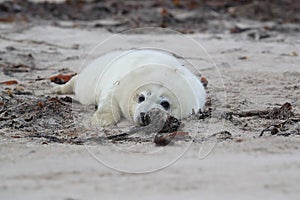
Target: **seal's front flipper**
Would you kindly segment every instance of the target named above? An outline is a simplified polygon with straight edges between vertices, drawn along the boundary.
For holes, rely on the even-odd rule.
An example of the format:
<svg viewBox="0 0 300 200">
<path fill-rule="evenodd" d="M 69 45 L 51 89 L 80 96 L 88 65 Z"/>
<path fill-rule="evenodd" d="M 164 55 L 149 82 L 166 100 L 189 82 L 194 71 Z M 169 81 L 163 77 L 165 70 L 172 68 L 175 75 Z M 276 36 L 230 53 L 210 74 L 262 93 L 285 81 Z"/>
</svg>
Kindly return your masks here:
<svg viewBox="0 0 300 200">
<path fill-rule="evenodd" d="M 121 110 L 115 99 L 112 99 L 111 95 L 107 95 L 106 97 L 100 99 L 98 104 L 96 112 L 93 115 L 92 119 L 92 123 L 93 125 L 108 126 L 113 125 L 119 122 L 121 118 L 122 114 L 121 115 Z"/>
</svg>

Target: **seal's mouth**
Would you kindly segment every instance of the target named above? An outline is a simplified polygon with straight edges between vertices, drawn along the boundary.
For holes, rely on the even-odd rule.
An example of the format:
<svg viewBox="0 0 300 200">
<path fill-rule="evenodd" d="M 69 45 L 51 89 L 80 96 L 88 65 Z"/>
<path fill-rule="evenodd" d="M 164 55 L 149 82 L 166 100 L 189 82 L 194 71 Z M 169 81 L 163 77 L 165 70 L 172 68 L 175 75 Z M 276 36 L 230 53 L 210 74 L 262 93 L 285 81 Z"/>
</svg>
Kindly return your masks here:
<svg viewBox="0 0 300 200">
<path fill-rule="evenodd" d="M 150 116 L 143 112 L 141 114 L 140 112 L 140 117 L 141 121 L 140 119 L 140 125 L 142 126 L 146 126 L 150 124 L 151 122 Z"/>
</svg>

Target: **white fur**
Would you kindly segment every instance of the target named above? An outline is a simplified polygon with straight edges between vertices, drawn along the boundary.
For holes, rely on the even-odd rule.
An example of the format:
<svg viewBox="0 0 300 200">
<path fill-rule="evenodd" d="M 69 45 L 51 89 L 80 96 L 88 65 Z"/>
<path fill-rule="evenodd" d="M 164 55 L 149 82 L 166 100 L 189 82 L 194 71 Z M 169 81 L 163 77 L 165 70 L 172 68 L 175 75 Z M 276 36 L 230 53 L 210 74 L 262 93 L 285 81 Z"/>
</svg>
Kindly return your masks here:
<svg viewBox="0 0 300 200">
<path fill-rule="evenodd" d="M 52 92 L 61 93 L 70 93 L 74 92 L 78 100 L 83 104 L 95 104 L 99 106 L 93 116 L 92 121 L 103 126 L 114 124 L 119 122 L 122 117 L 140 124 L 140 112 L 146 112 L 152 108 L 157 107 L 164 109 L 160 106 L 161 101 L 167 101 L 171 104 L 168 112 L 180 119 L 188 116 L 192 113 L 192 109 L 197 110 L 204 107 L 206 96 L 205 91 L 199 79 L 188 70 L 173 55 L 161 51 L 151 50 L 134 50 L 130 51 L 109 53 L 95 60 L 81 71 L 78 75 L 72 78 L 67 84 L 54 88 Z M 142 93 L 146 100 L 138 104 L 138 98 Z"/>
</svg>

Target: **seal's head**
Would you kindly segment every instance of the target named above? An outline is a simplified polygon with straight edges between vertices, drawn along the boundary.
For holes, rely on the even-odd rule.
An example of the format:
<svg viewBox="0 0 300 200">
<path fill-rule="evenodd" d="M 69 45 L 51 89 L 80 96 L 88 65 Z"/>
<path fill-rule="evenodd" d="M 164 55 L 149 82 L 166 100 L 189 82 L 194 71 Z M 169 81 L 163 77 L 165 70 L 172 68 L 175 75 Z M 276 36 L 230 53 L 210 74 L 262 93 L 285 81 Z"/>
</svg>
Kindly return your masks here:
<svg viewBox="0 0 300 200">
<path fill-rule="evenodd" d="M 130 99 L 129 106 L 129 112 L 132 117 L 133 121 L 137 124 L 142 125 L 146 125 L 143 118 L 145 114 L 149 111 L 154 108 L 158 108 L 165 111 L 169 113 L 173 116 L 180 118 L 181 112 L 180 108 L 180 104 L 175 94 L 167 88 L 159 84 L 147 84 L 138 88 L 132 95 Z"/>
<path fill-rule="evenodd" d="M 194 110 L 202 109 L 204 105 L 206 95 L 203 86 L 198 78 L 191 73 L 182 66 L 173 67 L 172 65 L 150 64 L 146 65 L 143 65 L 131 70 L 121 77 L 115 86 L 112 97 L 116 100 L 118 105 L 117 107 L 121 109 L 123 117 L 130 120 L 139 125 L 144 125 L 143 118 L 142 116 L 153 108 L 160 108 L 179 120 L 189 116 L 194 108 Z"/>
</svg>

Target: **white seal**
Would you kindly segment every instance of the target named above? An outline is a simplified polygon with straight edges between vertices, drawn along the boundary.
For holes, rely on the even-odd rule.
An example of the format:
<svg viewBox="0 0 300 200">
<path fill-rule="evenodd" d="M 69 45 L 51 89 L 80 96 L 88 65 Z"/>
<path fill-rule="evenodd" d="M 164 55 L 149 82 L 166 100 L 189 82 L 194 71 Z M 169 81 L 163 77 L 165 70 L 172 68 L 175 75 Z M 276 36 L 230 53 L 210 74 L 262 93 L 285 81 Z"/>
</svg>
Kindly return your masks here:
<svg viewBox="0 0 300 200">
<path fill-rule="evenodd" d="M 74 93 L 77 100 L 83 104 L 93 104 L 97 105 L 97 109 L 92 118 L 92 122 L 102 126 L 106 126 L 114 124 L 125 118 L 137 124 L 142 124 L 141 116 L 153 108 L 159 108 L 166 111 L 178 119 L 184 118 L 190 115 L 193 110 L 203 109 L 206 98 L 206 93 L 200 79 L 183 66 L 182 62 L 171 54 L 162 51 L 152 50 L 129 50 L 131 51 L 115 52 L 109 53 L 98 58 L 84 68 L 79 74 L 75 76 L 66 84 L 53 88 L 52 92 L 63 94 Z"/>
</svg>

